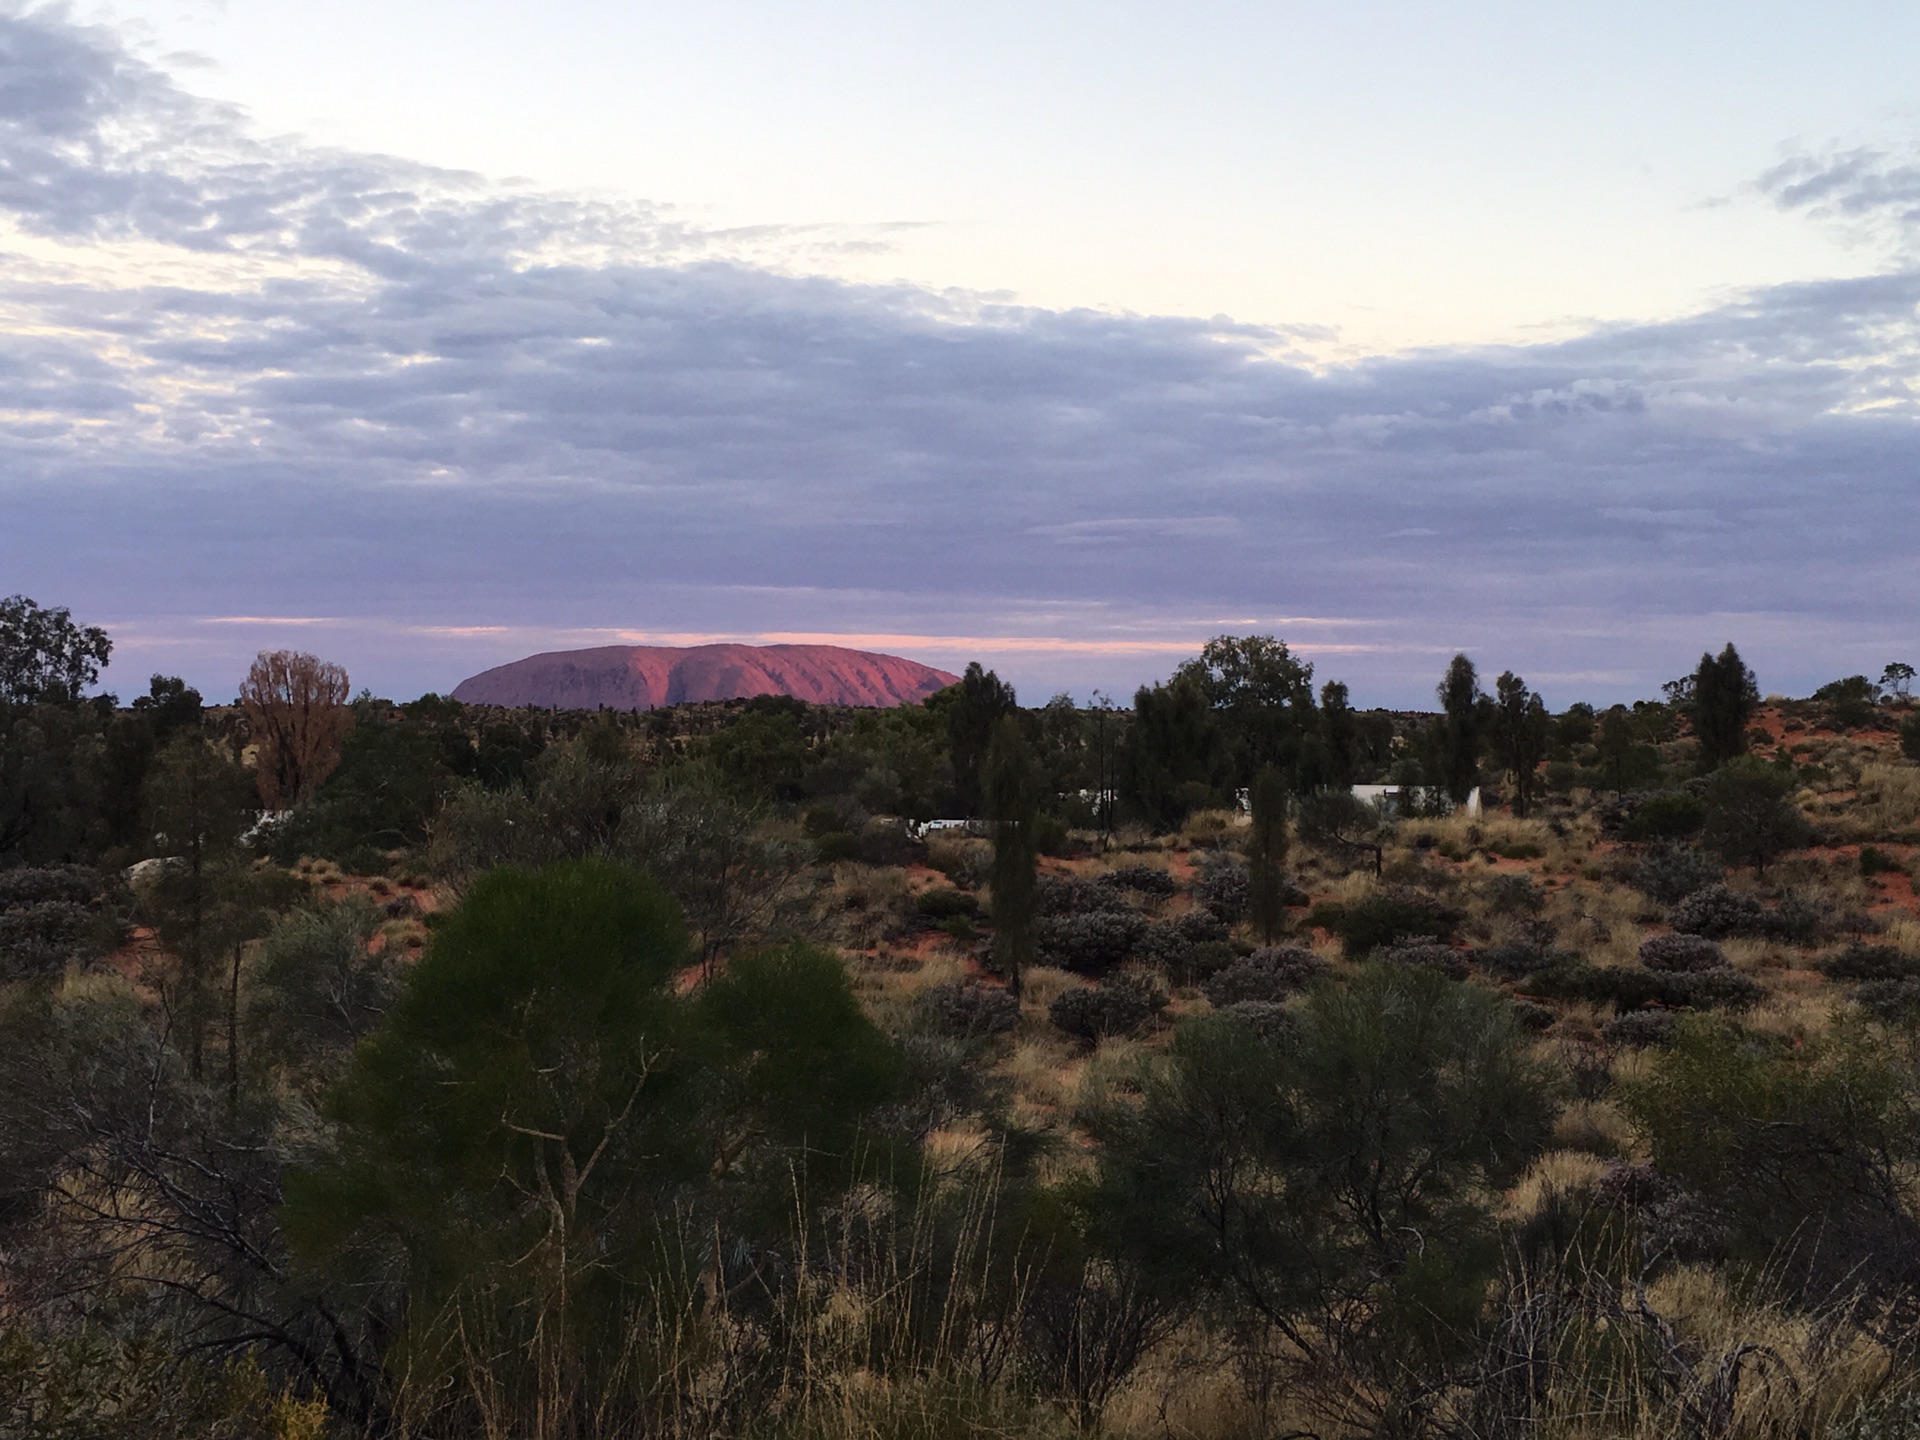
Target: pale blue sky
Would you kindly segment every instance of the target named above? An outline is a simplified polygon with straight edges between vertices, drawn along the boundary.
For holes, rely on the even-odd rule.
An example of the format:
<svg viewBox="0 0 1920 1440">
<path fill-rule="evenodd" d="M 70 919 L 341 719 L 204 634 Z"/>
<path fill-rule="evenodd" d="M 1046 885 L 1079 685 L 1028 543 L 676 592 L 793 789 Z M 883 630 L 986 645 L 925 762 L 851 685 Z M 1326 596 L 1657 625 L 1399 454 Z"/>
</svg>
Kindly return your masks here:
<svg viewBox="0 0 1920 1440">
<path fill-rule="evenodd" d="M 1009 292 L 1023 301 L 1338 327 L 1342 349 L 1519 339 L 1593 321 L 1657 319 L 1697 307 L 1734 287 L 1870 269 L 1877 257 L 1773 208 L 1752 192 L 1752 179 L 1793 152 L 1907 141 L 1920 118 L 1920 5 L 1884 3 L 1183 3 L 878 3 L 429 0 L 119 0 L 102 11 L 148 28 L 155 48 L 200 54 L 212 67 L 186 76 L 195 88 L 246 105 L 262 125 L 361 150 L 675 204 L 709 225 L 922 225 L 852 238 L 887 242 L 881 254 L 807 255 L 797 263 L 855 277 Z"/>
<path fill-rule="evenodd" d="M 255 648 L 294 644 L 345 662 L 356 681 L 403 698 L 533 650 L 634 639 L 838 637 L 955 667 L 981 657 L 1038 700 L 1057 688 L 1125 694 L 1219 631 L 1279 632 L 1369 703 L 1421 704 L 1454 648 L 1526 675 L 1557 704 L 1643 695 L 1731 637 L 1780 691 L 1920 656 L 1911 537 L 1920 531 L 1917 11 L 1889 6 L 1078 6 L 283 4 L 115 3 L 0 14 L 0 582 L 114 630 L 123 692 L 164 668 L 226 695 Z"/>
</svg>

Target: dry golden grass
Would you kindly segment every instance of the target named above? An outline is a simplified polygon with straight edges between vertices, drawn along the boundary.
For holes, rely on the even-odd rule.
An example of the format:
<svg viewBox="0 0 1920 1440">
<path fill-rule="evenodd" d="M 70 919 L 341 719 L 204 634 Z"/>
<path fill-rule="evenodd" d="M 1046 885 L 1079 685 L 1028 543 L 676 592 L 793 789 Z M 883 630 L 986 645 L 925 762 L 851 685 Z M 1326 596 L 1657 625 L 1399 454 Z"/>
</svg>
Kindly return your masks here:
<svg viewBox="0 0 1920 1440">
<path fill-rule="evenodd" d="M 1203 847 L 1224 845 L 1237 837 L 1236 832 L 1250 827 L 1250 817 L 1236 809 L 1210 809 L 1196 811 L 1189 815 L 1181 828 L 1180 837 L 1189 844 Z"/>
<path fill-rule="evenodd" d="M 895 928 L 904 912 L 912 885 L 907 871 L 898 868 L 845 862 L 834 866 L 822 900 L 841 944 L 857 949 L 871 948 Z"/>
<path fill-rule="evenodd" d="M 1063 1116 L 1071 1108 L 1086 1058 L 1078 1054 L 1064 1036 L 1050 1030 L 1045 1034 L 1026 1034 L 1017 1039 L 999 1071 L 1012 1083 L 1014 1108 L 1051 1120 Z"/>
<path fill-rule="evenodd" d="M 1920 917 L 1908 916 L 1899 916 L 1888 921 L 1881 942 L 1896 947 L 1909 954 L 1920 955 Z"/>
<path fill-rule="evenodd" d="M 1576 1100 L 1569 1103 L 1557 1118 L 1553 1130 L 1554 1144 L 1564 1150 L 1582 1152 L 1607 1160 L 1629 1158 L 1632 1152 L 1634 1137 L 1630 1126 L 1613 1105 L 1605 1101 Z"/>
<path fill-rule="evenodd" d="M 1885 838 L 1910 833 L 1920 826 L 1920 765 L 1871 762 L 1861 768 L 1858 793 L 1853 809 L 1870 838 Z"/>
<path fill-rule="evenodd" d="M 1592 1183 L 1605 1171 L 1609 1162 L 1587 1149 L 1561 1149 L 1545 1152 L 1532 1166 L 1518 1184 L 1503 1197 L 1503 1210 L 1510 1220 L 1521 1223 L 1537 1214 L 1552 1196 L 1568 1194 Z"/>
</svg>

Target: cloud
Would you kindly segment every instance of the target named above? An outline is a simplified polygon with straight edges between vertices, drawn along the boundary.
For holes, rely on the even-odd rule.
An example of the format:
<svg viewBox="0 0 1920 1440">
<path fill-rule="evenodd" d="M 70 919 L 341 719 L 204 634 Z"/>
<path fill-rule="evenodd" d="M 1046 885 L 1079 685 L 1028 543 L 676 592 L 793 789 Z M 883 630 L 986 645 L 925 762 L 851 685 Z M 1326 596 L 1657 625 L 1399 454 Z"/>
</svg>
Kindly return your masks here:
<svg viewBox="0 0 1920 1440">
<path fill-rule="evenodd" d="M 1914 629 L 1909 539 L 1920 522 L 1913 387 L 1920 274 L 1910 269 L 1760 289 L 1698 314 L 1529 346 L 1432 350 L 1326 367 L 1310 332 L 1205 319 L 1032 309 L 995 297 L 843 283 L 803 274 L 809 247 L 876 238 L 779 227 L 709 233 L 665 207 L 541 193 L 393 159 L 256 136 L 237 111 L 190 96 L 107 34 L 46 13 L 0 16 L 0 218 L 11 227 L 0 292 L 0 555 L 12 588 L 124 625 L 122 669 L 189 662 L 216 693 L 258 643 L 328 644 L 361 677 L 396 694 L 440 688 L 554 633 L 897 635 L 945 658 L 941 637 L 1002 656 L 1026 689 L 1121 687 L 1171 668 L 1170 650 L 1211 633 L 1204 616 L 1324 616 L 1277 627 L 1374 700 L 1418 703 L 1430 690 L 1435 657 L 1466 646 L 1487 663 L 1642 691 L 1730 636 L 1753 646 L 1766 685 L 1787 689 L 1883 663 Z M 1861 157 L 1762 180 L 1782 204 L 1900 211 L 1903 171 Z"/>
</svg>

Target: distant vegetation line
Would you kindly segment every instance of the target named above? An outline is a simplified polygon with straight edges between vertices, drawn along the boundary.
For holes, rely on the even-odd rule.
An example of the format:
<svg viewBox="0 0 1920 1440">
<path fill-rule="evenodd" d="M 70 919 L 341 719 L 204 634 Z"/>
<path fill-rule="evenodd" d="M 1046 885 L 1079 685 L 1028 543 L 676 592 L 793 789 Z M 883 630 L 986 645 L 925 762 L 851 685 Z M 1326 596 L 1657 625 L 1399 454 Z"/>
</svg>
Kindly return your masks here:
<svg viewBox="0 0 1920 1440">
<path fill-rule="evenodd" d="M 223 707 L 164 675 L 128 703 L 92 693 L 113 646 L 107 634 L 18 595 L 0 610 L 0 1437 L 806 1437 L 1567 1437 L 1890 1437 L 1920 1434 L 1920 722 L 1908 664 L 1769 700 L 1732 643 L 1638 704 L 1552 710 L 1522 677 L 1453 657 L 1426 712 L 1364 710 L 1275 636 L 1221 636 L 1125 707 L 1020 699 L 980 664 L 909 704 L 837 706 L 777 693 L 655 708 L 550 708 L 356 696 L 344 668 L 303 652 L 263 652 Z"/>
</svg>

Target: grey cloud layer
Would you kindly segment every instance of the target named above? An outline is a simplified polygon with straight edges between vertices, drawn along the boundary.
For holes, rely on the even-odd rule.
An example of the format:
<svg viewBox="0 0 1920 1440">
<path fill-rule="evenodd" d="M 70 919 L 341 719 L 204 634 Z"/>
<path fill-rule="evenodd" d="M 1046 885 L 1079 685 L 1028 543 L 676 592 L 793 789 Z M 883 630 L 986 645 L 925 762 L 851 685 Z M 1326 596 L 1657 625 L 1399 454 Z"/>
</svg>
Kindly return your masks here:
<svg viewBox="0 0 1920 1440">
<path fill-rule="evenodd" d="M 1207 617 L 1303 614 L 1363 619 L 1369 650 L 1333 664 L 1388 698 L 1417 698 L 1434 650 L 1464 643 L 1536 672 L 1662 674 L 1731 630 L 1756 636 L 1782 685 L 1862 666 L 1914 629 L 1909 541 L 1920 518 L 1911 399 L 1920 273 L 1774 287 L 1677 322 L 1603 329 L 1557 345 L 1411 354 L 1323 371 L 1305 363 L 1302 333 L 1193 320 L 1031 310 L 905 287 L 858 287 L 740 262 L 735 237 L 705 233 L 660 209 L 500 190 L 467 175 L 254 137 L 232 111 L 187 96 L 104 34 L 46 16 L 0 18 L 0 206 L 23 234 L 68 245 L 136 245 L 147 279 L 12 255 L 0 280 L 1 591 L 22 588 L 108 619 L 244 613 L 400 617 L 423 624 L 1001 633 L 1067 615 L 1089 637 L 1197 625 Z M 1774 174 L 1762 188 L 1792 207 L 1897 206 L 1911 176 L 1857 157 Z M 1076 673 L 1121 682 L 1167 668 L 1159 656 Z M 421 639 L 420 685 L 450 683 Z M 155 253 L 183 262 L 157 281 Z"/>
</svg>

